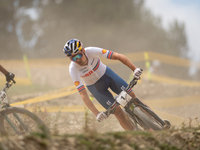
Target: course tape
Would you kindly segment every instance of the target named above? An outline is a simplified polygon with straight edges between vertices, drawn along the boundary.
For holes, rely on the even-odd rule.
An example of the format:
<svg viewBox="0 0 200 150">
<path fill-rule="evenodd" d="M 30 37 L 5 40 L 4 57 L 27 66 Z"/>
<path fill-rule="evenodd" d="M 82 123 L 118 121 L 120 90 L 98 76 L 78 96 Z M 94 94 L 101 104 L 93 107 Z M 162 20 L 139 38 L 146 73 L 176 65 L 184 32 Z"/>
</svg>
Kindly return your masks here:
<svg viewBox="0 0 200 150">
<path fill-rule="evenodd" d="M 39 102 L 55 99 L 67 96 L 75 93 L 78 92 L 75 86 L 71 86 L 67 87 L 60 89 L 57 90 L 46 94 L 38 97 L 34 98 L 19 102 L 10 105 L 12 105 L 13 106 L 27 104 Z M 200 86 L 200 82 L 194 82 L 183 80 L 175 79 L 167 77 L 157 75 L 153 74 L 151 78 L 152 81 L 161 82 L 165 83 L 174 84 L 185 86 L 199 87 Z M 141 80 L 139 83 L 142 82 Z M 144 75 L 145 77 L 145 72 Z"/>
<path fill-rule="evenodd" d="M 165 76 L 158 75 L 154 74 L 151 75 L 151 80 L 156 82 L 160 82 L 165 83 L 178 85 L 185 86 L 196 87 L 200 87 L 200 82 L 194 81 L 184 80 L 172 78 Z M 146 76 L 147 78 L 147 74 L 145 71 L 144 73 L 144 77 Z"/>
<path fill-rule="evenodd" d="M 169 98 L 165 99 L 151 100 L 145 101 L 145 103 L 147 103 L 150 107 L 157 108 L 164 108 L 171 107 L 186 106 L 200 104 L 200 95 L 195 95 L 193 96 L 181 97 Z"/>
<path fill-rule="evenodd" d="M 11 104 L 11 106 L 23 105 L 28 104 L 40 102 L 50 100 L 59 98 L 67 96 L 75 93 L 78 92 L 75 86 L 72 86 L 64 88 L 51 92 L 46 94 L 38 97 L 34 98 L 19 102 Z"/>
<path fill-rule="evenodd" d="M 194 95 L 196 96 L 179 97 L 163 99 L 153 100 L 146 100 L 145 103 L 151 107 L 156 109 L 157 108 L 168 108 L 182 106 L 186 106 L 200 104 L 200 95 Z M 46 110 L 43 108 L 47 108 L 45 109 L 49 111 L 47 112 L 56 112 L 60 110 L 60 111 L 65 112 L 80 112 L 85 111 L 86 107 L 85 105 L 74 105 L 70 106 L 66 105 L 68 106 L 54 106 L 42 107 L 42 110 Z M 98 110 L 102 111 L 106 110 L 99 104 L 94 106 L 96 106 Z M 28 107 L 29 109 L 33 107 Z"/>
<path fill-rule="evenodd" d="M 172 65 L 186 67 L 190 67 L 192 63 L 193 67 L 200 69 L 200 62 L 195 61 L 191 61 L 191 60 L 178 57 L 168 55 L 154 52 L 149 51 L 148 53 L 149 55 L 149 60 L 153 61 L 154 60 L 159 60 L 160 62 Z"/>
<path fill-rule="evenodd" d="M 51 112 L 85 112 L 87 109 L 88 108 L 84 105 L 74 105 L 70 106 L 66 105 L 67 106 L 52 106 L 40 107 L 39 105 L 39 109 L 42 111 Z M 105 108 L 104 108 L 100 105 L 99 104 L 94 106 L 100 111 L 105 111 Z M 35 109 L 35 106 L 31 107 L 27 107 L 25 108 L 31 111 Z"/>
<path fill-rule="evenodd" d="M 148 59 L 149 61 L 158 60 L 163 63 L 179 66 L 190 67 L 192 63 L 193 67 L 200 69 L 200 62 L 192 61 L 191 60 L 173 56 L 155 52 L 148 51 Z M 36 68 L 41 67 L 39 68 L 46 67 L 54 67 L 65 66 L 70 63 L 70 60 L 65 58 L 60 58 L 56 59 L 29 59 L 28 61 L 30 69 L 31 68 Z M 0 64 L 4 64 L 5 67 L 9 69 L 16 68 L 26 69 L 25 68 L 23 60 L 0 60 Z M 134 53 L 124 53 L 124 55 L 128 57 L 131 61 L 136 62 L 140 62 L 145 61 L 144 52 L 136 52 Z M 111 64 L 117 64 L 121 62 L 117 61 L 111 61 L 107 59 L 101 58 L 102 62 L 106 64 L 106 65 Z M 16 65 L 13 65 L 14 64 Z"/>
</svg>

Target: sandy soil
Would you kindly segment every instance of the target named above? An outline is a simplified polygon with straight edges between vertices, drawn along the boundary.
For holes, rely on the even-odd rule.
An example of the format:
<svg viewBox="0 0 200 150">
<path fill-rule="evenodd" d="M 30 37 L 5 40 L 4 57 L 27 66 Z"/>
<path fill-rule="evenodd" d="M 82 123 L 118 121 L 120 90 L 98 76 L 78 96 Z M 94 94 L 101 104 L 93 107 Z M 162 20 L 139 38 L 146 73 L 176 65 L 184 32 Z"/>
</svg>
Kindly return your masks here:
<svg viewBox="0 0 200 150">
<path fill-rule="evenodd" d="M 100 132 L 106 132 L 121 131 L 123 130 L 114 116 L 110 116 L 106 121 L 100 123 L 96 121 L 93 114 L 89 113 L 87 121 L 88 121 L 87 126 L 85 124 L 85 119 L 84 112 L 76 112 L 66 113 L 68 112 L 62 113 L 57 112 L 55 113 L 47 113 L 48 115 L 42 118 L 52 131 L 52 132 L 67 133 L 71 134 L 76 133 L 80 133 L 84 131 L 84 128 L 91 128 Z M 145 102 L 156 100 L 165 101 L 166 99 L 180 97 L 188 97 L 196 95 L 200 96 L 200 87 L 190 87 L 160 83 L 150 82 L 144 80 L 133 89 L 139 99 Z M 51 86 L 57 89 L 73 85 L 71 78 L 68 72 L 68 67 L 63 65 L 59 65 L 61 66 L 43 67 L 38 68 L 36 67 L 31 68 L 32 80 L 33 82 L 38 84 L 43 85 Z M 200 117 L 200 104 L 190 104 L 185 106 L 181 105 L 179 106 L 156 108 L 160 111 L 173 115 L 184 118 L 188 119 L 190 117 L 192 118 L 196 116 Z M 34 104 L 34 105 L 45 106 L 70 105 L 85 105 L 81 99 L 79 94 L 75 92 L 75 94 L 65 97 L 48 101 L 43 102 Z M 36 97 L 43 94 L 39 93 L 35 93 L 27 95 L 13 96 L 12 98 L 16 101 L 20 101 L 25 100 L 32 97 Z M 16 76 L 20 77 L 24 77 L 26 73 L 24 69 L 18 69 L 14 68 L 10 71 L 15 72 Z M 97 103 L 95 100 L 94 102 L 96 105 Z M 190 99 L 187 100 L 190 101 Z M 176 103 L 176 101 L 173 102 Z"/>
<path fill-rule="evenodd" d="M 45 112 L 44 115 L 38 114 L 45 122 L 50 128 L 52 133 L 66 134 L 70 134 L 81 133 L 85 131 L 85 128 L 90 128 L 91 130 L 95 130 L 101 133 L 106 132 L 123 131 L 123 128 L 119 124 L 116 118 L 112 115 L 107 119 L 103 122 L 97 122 L 94 115 L 90 111 L 88 116 L 85 116 L 85 112 L 59 112 L 51 113 Z M 176 85 L 172 85 L 160 83 L 146 82 L 145 81 L 135 86 L 134 90 L 136 94 L 143 102 L 147 103 L 151 101 L 158 100 L 162 101 L 166 103 L 166 98 L 170 99 L 176 97 L 185 97 L 197 95 L 198 97 L 200 94 L 200 87 L 184 87 Z M 181 105 L 177 104 L 170 107 L 168 106 L 159 108 L 158 106 L 156 109 L 162 112 L 169 114 L 166 119 L 170 120 L 170 119 L 174 121 L 174 116 L 175 116 L 187 119 L 192 118 L 192 119 L 196 116 L 200 119 L 200 106 L 197 104 Z M 61 98 L 43 102 L 32 104 L 32 106 L 37 106 L 37 105 L 46 107 L 51 106 L 68 105 L 73 106 L 80 105 L 84 105 L 84 104 L 80 97 L 79 93 L 76 93 L 69 96 Z M 181 126 L 180 121 L 176 120 L 171 124 Z M 94 102 L 95 104 L 99 104 L 95 99 Z M 23 99 L 23 95 L 21 98 Z M 171 117 L 170 115 L 174 115 Z M 176 103 L 176 101 L 173 102 Z"/>
</svg>

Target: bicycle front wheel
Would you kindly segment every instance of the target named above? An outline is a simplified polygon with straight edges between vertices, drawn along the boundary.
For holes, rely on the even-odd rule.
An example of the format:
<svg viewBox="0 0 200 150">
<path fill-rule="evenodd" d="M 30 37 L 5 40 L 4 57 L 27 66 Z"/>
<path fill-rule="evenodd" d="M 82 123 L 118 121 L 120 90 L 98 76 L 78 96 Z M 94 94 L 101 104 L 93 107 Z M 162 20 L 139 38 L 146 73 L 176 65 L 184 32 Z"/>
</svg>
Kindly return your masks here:
<svg viewBox="0 0 200 150">
<path fill-rule="evenodd" d="M 17 135 L 21 135 L 33 133 L 48 133 L 48 129 L 44 122 L 37 116 L 31 112 L 25 109 L 17 107 L 10 107 L 3 109 L 0 113 L 1 114 L 0 121 L 0 129 L 1 135 L 12 135 L 10 136 Z"/>
<path fill-rule="evenodd" d="M 141 107 L 135 107 L 134 110 L 134 114 L 147 126 L 148 126 L 149 129 L 158 130 L 163 130 L 163 128 L 162 124 L 158 121 L 144 109 Z"/>
</svg>

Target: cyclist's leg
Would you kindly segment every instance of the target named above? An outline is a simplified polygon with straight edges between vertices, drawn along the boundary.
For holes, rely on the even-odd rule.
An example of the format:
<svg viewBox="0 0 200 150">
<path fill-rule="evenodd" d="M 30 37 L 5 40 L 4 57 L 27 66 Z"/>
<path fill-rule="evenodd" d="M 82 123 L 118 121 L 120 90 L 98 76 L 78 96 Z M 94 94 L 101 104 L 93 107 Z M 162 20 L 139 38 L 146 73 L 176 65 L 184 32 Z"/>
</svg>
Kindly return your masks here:
<svg viewBox="0 0 200 150">
<path fill-rule="evenodd" d="M 108 88 L 110 85 L 110 81 L 111 79 L 106 75 L 105 74 L 102 78 L 93 85 L 91 85 L 87 86 L 88 89 L 93 95 L 100 104 L 106 109 L 108 109 L 115 101 L 115 100 L 112 95 L 108 90 Z M 129 122 L 121 108 L 118 106 L 114 114 L 118 120 L 121 126 L 126 130 L 132 130 L 133 128 L 130 122 Z"/>
<path fill-rule="evenodd" d="M 111 79 L 111 83 L 110 87 L 114 93 L 115 92 L 117 94 L 118 94 L 124 89 L 122 88 L 126 88 L 128 85 L 125 81 L 114 72 L 109 68 L 107 66 L 106 73 Z M 128 94 L 133 98 L 131 99 L 135 99 L 136 97 L 135 93 L 131 90 L 133 89 L 129 89 Z M 140 100 L 141 102 L 147 106 L 145 103 Z M 148 107 L 150 108 L 149 105 Z"/>
<path fill-rule="evenodd" d="M 110 85 L 109 86 L 113 92 L 116 92 L 114 93 L 118 94 L 129 85 L 125 82 L 125 81 L 109 68 L 107 66 L 106 72 L 105 74 L 109 77 L 110 81 Z M 114 114 L 120 123 L 122 127 L 126 130 L 133 130 L 134 128 L 131 124 L 126 117 L 125 113 L 122 111 L 121 107 L 118 106 L 118 107 L 115 112 Z M 136 97 L 133 91 L 132 90 L 131 88 L 128 93 L 132 92 L 131 93 L 131 95 L 134 99 Z"/>
<path fill-rule="evenodd" d="M 132 90 L 129 94 L 133 99 L 136 98 L 135 94 Z M 139 99 L 137 98 L 139 101 L 145 105 L 150 108 L 148 105 Z M 135 101 L 134 104 L 137 104 Z"/>
<path fill-rule="evenodd" d="M 88 89 L 100 104 L 106 109 L 107 109 L 115 102 L 115 98 L 114 100 L 113 96 L 108 89 L 110 84 L 110 79 L 105 75 L 101 77 L 95 84 L 87 86 Z"/>
<path fill-rule="evenodd" d="M 111 82 L 110 87 L 114 93 L 115 92 L 117 94 L 118 94 L 129 85 L 119 76 L 109 68 L 107 66 L 106 73 L 111 79 Z M 136 97 L 134 91 L 133 93 L 132 89 L 128 89 L 130 90 L 128 92 L 130 96 L 134 99 Z"/>
<path fill-rule="evenodd" d="M 108 109 L 114 102 L 115 101 L 111 93 L 107 90 L 100 91 L 95 85 L 94 85 L 87 86 L 88 89 L 98 102 L 106 109 Z"/>
<path fill-rule="evenodd" d="M 117 107 L 114 113 L 114 114 L 118 120 L 120 124 L 124 129 L 129 131 L 134 130 L 134 128 L 131 124 L 127 118 L 125 114 L 121 108 L 122 107 L 118 106 Z"/>
<path fill-rule="evenodd" d="M 108 109 L 114 102 L 115 101 L 114 98 L 113 98 L 111 93 L 107 90 L 105 90 L 103 94 L 101 91 L 101 93 L 93 86 L 89 86 L 89 90 L 100 104 L 106 109 Z M 121 106 L 117 106 L 116 110 L 115 110 L 114 114 L 118 120 L 121 126 L 126 130 L 133 130 L 133 127 L 126 117 L 124 113 L 120 107 Z"/>
<path fill-rule="evenodd" d="M 109 86 L 112 90 L 114 92 L 117 94 L 118 94 L 128 86 L 128 84 L 119 76 L 109 68 L 107 66 L 106 73 L 105 73 L 108 77 L 109 75 L 110 81 L 110 86 Z M 132 91 L 132 89 L 129 89 L 128 93 Z"/>
</svg>

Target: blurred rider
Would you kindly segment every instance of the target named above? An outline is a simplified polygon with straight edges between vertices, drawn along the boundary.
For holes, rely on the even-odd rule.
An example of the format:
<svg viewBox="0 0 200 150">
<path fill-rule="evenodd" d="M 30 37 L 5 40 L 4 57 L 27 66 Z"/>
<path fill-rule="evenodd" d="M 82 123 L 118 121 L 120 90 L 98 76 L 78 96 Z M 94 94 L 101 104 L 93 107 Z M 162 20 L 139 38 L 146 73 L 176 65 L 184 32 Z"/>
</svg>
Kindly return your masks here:
<svg viewBox="0 0 200 150">
<path fill-rule="evenodd" d="M 8 82 L 9 82 L 13 80 L 15 76 L 13 73 L 7 71 L 4 67 L 0 65 L 0 71 L 5 75 L 7 83 Z"/>
<path fill-rule="evenodd" d="M 113 96 L 108 89 L 109 88 L 118 95 L 125 87 L 129 85 L 120 77 L 108 67 L 102 63 L 99 57 L 103 57 L 109 59 L 118 60 L 122 63 L 130 68 L 133 72 L 134 77 L 139 79 L 142 71 L 138 68 L 125 56 L 121 54 L 104 49 L 97 47 L 89 47 L 83 48 L 83 44 L 77 39 L 72 39 L 67 41 L 65 45 L 63 50 L 65 54 L 71 61 L 69 68 L 69 72 L 72 78 L 74 83 L 78 90 L 84 102 L 89 109 L 93 112 L 96 117 L 97 121 L 102 121 L 108 117 L 104 112 L 99 112 L 90 99 L 85 88 L 84 84 L 88 87 L 87 88 L 101 105 L 106 109 L 107 109 L 113 104 L 115 100 Z M 126 130 L 132 130 L 134 129 L 126 117 L 120 106 L 117 106 L 116 110 L 115 110 L 114 114 L 123 128 Z M 129 89 L 129 94 L 134 98 L 136 97 L 132 89 Z M 84 83 L 82 81 L 81 78 L 83 79 Z"/>
</svg>

